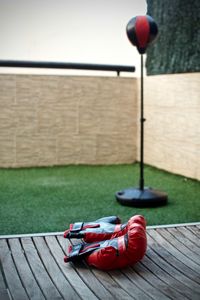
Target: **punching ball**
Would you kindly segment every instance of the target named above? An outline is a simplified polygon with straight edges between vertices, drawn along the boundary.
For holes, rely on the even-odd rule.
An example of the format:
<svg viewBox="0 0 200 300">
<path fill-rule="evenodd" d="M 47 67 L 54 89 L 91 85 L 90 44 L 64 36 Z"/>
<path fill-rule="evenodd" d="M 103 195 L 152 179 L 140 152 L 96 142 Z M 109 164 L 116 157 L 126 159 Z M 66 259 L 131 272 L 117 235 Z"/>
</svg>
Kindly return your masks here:
<svg viewBox="0 0 200 300">
<path fill-rule="evenodd" d="M 157 36 L 158 32 L 158 28 L 156 23 L 155 22 L 151 16 L 146 15 L 144 16 L 137 16 L 133 18 L 128 22 L 126 30 L 129 41 L 135 46 L 136 46 L 138 51 L 140 54 L 144 54 L 149 44 L 154 41 Z"/>
</svg>

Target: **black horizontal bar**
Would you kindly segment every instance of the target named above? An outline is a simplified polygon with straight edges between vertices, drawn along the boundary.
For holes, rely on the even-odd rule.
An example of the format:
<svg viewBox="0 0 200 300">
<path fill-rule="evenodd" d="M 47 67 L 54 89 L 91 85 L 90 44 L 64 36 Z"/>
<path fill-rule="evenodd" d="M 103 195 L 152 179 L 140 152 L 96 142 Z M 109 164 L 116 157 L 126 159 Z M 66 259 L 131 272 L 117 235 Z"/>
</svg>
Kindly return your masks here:
<svg viewBox="0 0 200 300">
<path fill-rule="evenodd" d="M 9 60 L 0 60 L 0 67 L 7 67 L 28 68 L 35 68 L 56 69 L 72 69 L 87 70 L 108 71 L 114 71 L 118 73 L 123 72 L 135 72 L 135 67 L 133 66 L 112 65 L 98 64 L 78 63 L 70 63 L 58 62 L 38 61 L 29 61 Z"/>
</svg>

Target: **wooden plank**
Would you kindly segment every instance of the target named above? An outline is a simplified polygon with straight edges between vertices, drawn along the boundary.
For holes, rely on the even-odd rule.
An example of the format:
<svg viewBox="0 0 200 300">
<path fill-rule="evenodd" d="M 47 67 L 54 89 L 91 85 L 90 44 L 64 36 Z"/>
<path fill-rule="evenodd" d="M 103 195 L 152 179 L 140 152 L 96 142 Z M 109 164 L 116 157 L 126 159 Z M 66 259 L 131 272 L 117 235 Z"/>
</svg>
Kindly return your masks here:
<svg viewBox="0 0 200 300">
<path fill-rule="evenodd" d="M 34 300 L 43 299 L 45 299 L 39 286 L 32 272 L 24 254 L 24 252 L 18 239 L 14 238 L 16 239 L 12 239 L 8 240 L 8 242 L 10 247 L 17 271 L 19 274 L 24 287 L 25 287 L 27 293 L 30 298 Z"/>
<path fill-rule="evenodd" d="M 149 283 L 153 287 L 161 292 L 161 293 L 165 295 L 165 297 L 162 296 L 162 299 L 166 299 L 164 298 L 166 297 L 170 299 L 171 297 L 173 298 L 180 299 L 180 298 L 177 292 L 175 291 L 158 277 L 153 274 L 155 273 L 153 273 L 141 263 L 138 263 L 133 267 L 135 271 Z"/>
<path fill-rule="evenodd" d="M 111 300 L 115 299 L 108 289 L 107 290 L 99 280 L 94 275 L 91 270 L 92 269 L 88 267 L 86 263 L 82 262 L 80 262 L 75 264 L 74 263 L 74 267 L 77 272 L 81 278 L 90 288 L 93 293 L 100 299 L 105 300 L 109 299 Z"/>
<path fill-rule="evenodd" d="M 60 294 L 54 285 L 45 268 L 34 245 L 32 241 L 32 239 L 27 237 L 28 238 L 22 238 L 21 240 L 24 251 L 33 273 L 39 284 L 44 294 L 47 299 L 52 300 L 62 299 L 61 295 Z"/>
<path fill-rule="evenodd" d="M 170 238 L 169 243 L 171 240 L 171 244 L 178 249 L 180 248 L 182 253 L 186 256 L 193 260 L 196 264 L 200 266 L 200 258 L 199 251 L 196 250 L 195 252 L 196 245 L 193 243 L 191 243 L 189 239 L 184 237 L 179 231 L 174 228 L 167 229 L 167 231 L 171 234 L 166 236 Z M 197 254 L 196 252 L 197 251 Z"/>
<path fill-rule="evenodd" d="M 56 262 L 52 256 L 48 247 L 43 237 L 33 237 L 33 240 L 38 252 L 40 253 L 40 257 L 45 267 L 45 268 L 49 275 L 52 281 L 59 291 L 63 298 L 67 300 L 70 299 L 75 300 L 80 299 L 78 295 L 74 290 L 73 288 L 67 280 L 65 276 L 64 276 Z"/>
<path fill-rule="evenodd" d="M 116 281 L 118 285 L 122 288 L 131 296 L 135 299 L 149 300 L 149 296 L 132 281 L 131 282 L 127 276 L 123 273 L 123 269 L 122 271 L 116 270 L 114 270 L 109 272 L 110 276 Z"/>
<path fill-rule="evenodd" d="M 37 237 L 35 234 L 33 238 L 27 237 L 22 237 L 21 240 L 14 238 L 8 240 L 0 239 L 0 257 L 2 265 L 0 269 L 0 300 L 17 299 L 56 299 L 87 299 L 91 300 L 102 299 L 128 299 L 140 299 L 144 300 L 153 299 L 179 299 L 184 300 L 188 299 L 195 300 L 200 300 L 200 266 L 199 259 L 200 255 L 199 246 L 199 225 L 185 227 L 150 229 L 147 231 L 148 243 L 148 249 L 146 254 L 142 261 L 132 267 L 120 270 L 105 272 L 90 267 L 84 262 L 73 264 L 74 263 L 65 264 L 63 261 L 64 254 L 68 241 L 61 236 L 56 236 Z"/>
<path fill-rule="evenodd" d="M 187 272 L 194 275 L 194 276 L 198 281 L 198 282 L 200 281 L 199 274 L 200 271 L 198 266 L 191 260 L 184 255 L 168 241 L 165 237 L 166 232 L 161 234 L 160 230 L 158 228 L 157 230 L 149 231 L 148 233 L 159 243 L 165 248 L 167 249 L 167 251 L 175 257 L 181 262 L 182 262 L 185 267 L 183 270 L 186 271 L 186 266 L 187 268 Z M 167 231 L 164 229 L 163 229 L 163 230 Z M 189 268 L 190 270 L 190 271 L 188 270 Z"/>
<path fill-rule="evenodd" d="M 53 256 L 63 273 L 66 277 L 75 290 L 77 294 L 79 294 L 82 299 L 91 299 L 89 300 L 97 299 L 97 297 L 90 289 L 80 277 L 74 268 L 72 263 L 65 264 L 63 260 L 64 256 L 64 252 L 63 251 L 58 243 L 57 239 L 53 236 L 47 236 L 45 239 L 50 250 Z"/>
<path fill-rule="evenodd" d="M 85 262 L 80 261 L 79 263 L 73 264 L 75 269 L 81 278 L 99 298 L 103 300 L 104 299 L 106 300 L 110 299 L 114 299 L 111 293 L 107 290 L 105 288 L 100 282 L 94 275 L 91 270 Z M 58 236 L 57 239 L 61 247 L 64 252 L 66 251 L 66 244 L 68 241 L 61 236 Z M 78 244 L 79 243 L 81 242 L 77 240 Z"/>
<path fill-rule="evenodd" d="M 194 299 L 198 300 L 200 296 L 200 294 L 197 293 L 192 289 L 193 285 L 193 281 L 182 273 L 168 262 L 168 258 L 166 261 L 167 256 L 166 258 L 164 254 L 164 258 L 159 254 L 163 253 L 163 249 L 162 248 L 158 246 L 157 248 L 153 246 L 153 248 L 150 247 L 150 239 L 152 239 L 148 236 L 149 244 L 147 253 L 146 257 L 148 257 L 160 270 L 161 271 L 156 271 L 160 278 L 171 286 L 175 289 L 182 293 L 189 299 L 194 300 Z M 197 284 L 196 290 L 200 291 L 199 290 L 199 287 Z M 152 241 L 151 244 L 153 244 Z"/>
<path fill-rule="evenodd" d="M 114 299 L 120 300 L 123 299 L 127 300 L 134 299 L 134 297 L 132 296 L 121 287 L 108 273 L 94 268 L 92 270 L 94 274 L 98 279 L 104 286 L 107 290 L 109 290 L 112 295 L 113 295 Z"/>
<path fill-rule="evenodd" d="M 3 269 L 1 265 L 0 266 L 0 299 L 3 300 L 10 300 L 11 298 L 9 297 L 9 293 L 4 280 L 2 272 L 3 272 Z M 0 261 L 1 263 L 1 259 Z"/>
<path fill-rule="evenodd" d="M 3 300 L 11 300 L 11 296 L 10 298 L 9 295 L 7 291 L 5 290 L 1 290 L 0 293 L 0 299 Z"/>
<path fill-rule="evenodd" d="M 194 233 L 197 237 L 199 240 L 200 236 L 200 228 L 196 226 L 190 226 L 192 227 L 187 227 L 187 229 Z"/>
<path fill-rule="evenodd" d="M 178 231 L 182 233 L 185 237 L 185 238 L 190 240 L 191 242 L 197 246 L 198 252 L 196 253 L 199 253 L 200 249 L 200 238 L 197 237 L 195 233 L 194 235 L 194 232 L 187 227 L 181 227 L 176 229 L 178 230 Z"/>
<path fill-rule="evenodd" d="M 178 259 L 173 255 L 173 251 L 169 253 L 167 246 L 163 242 L 163 238 L 157 234 L 155 230 L 152 230 L 148 231 L 148 245 L 161 257 L 165 260 L 167 264 L 171 265 L 175 270 L 179 270 L 181 274 L 186 275 L 188 276 L 184 279 L 184 284 L 186 284 L 192 287 L 192 288 L 195 292 L 199 293 L 199 285 L 200 281 L 199 278 L 196 273 L 193 272 L 193 270 L 184 264 Z"/>
<path fill-rule="evenodd" d="M 180 242 L 176 239 L 176 237 L 171 234 L 168 230 L 167 228 L 166 230 L 164 229 L 162 230 L 158 229 L 157 232 L 158 233 L 163 237 L 168 244 L 168 248 L 170 247 L 175 255 L 178 255 L 178 259 L 179 259 L 184 263 L 193 269 L 196 273 L 200 275 L 200 267 L 197 262 L 198 259 L 199 261 L 199 256 L 195 254 L 195 253 L 191 251 Z"/>
<path fill-rule="evenodd" d="M 163 299 L 171 299 L 168 297 L 153 286 L 145 279 L 144 274 L 138 273 L 137 273 L 135 269 L 136 268 L 136 264 L 133 268 L 129 267 L 124 270 L 123 271 L 124 274 L 134 283 L 139 287 L 148 295 L 149 299 L 156 299 L 154 300 Z"/>
<path fill-rule="evenodd" d="M 20 279 L 19 274 L 18 274 L 13 261 L 10 250 L 5 239 L 1 239 L 0 242 L 0 259 L 4 272 L 7 284 L 11 295 L 14 300 L 26 300 L 29 298 L 28 297 Z"/>
<path fill-rule="evenodd" d="M 143 259 L 140 265 L 144 266 L 149 272 L 148 273 L 149 280 L 146 278 L 150 283 L 162 291 L 167 295 L 171 296 L 174 299 L 188 299 L 188 298 L 184 296 L 183 289 L 185 286 L 180 284 L 176 282 L 175 278 L 173 278 L 167 273 L 158 266 L 146 255 Z M 151 250 L 148 249 L 147 253 L 151 256 Z"/>
</svg>

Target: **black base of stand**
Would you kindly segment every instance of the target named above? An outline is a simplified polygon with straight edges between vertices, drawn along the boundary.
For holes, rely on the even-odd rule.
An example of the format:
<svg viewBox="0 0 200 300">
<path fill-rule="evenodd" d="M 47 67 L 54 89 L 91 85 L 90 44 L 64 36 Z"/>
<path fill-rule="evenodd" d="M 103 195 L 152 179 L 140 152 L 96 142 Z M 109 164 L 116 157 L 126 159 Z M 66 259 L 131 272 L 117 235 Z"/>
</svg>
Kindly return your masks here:
<svg viewBox="0 0 200 300">
<path fill-rule="evenodd" d="M 148 187 L 144 187 L 144 189 L 142 190 L 138 188 L 130 188 L 117 192 L 115 196 L 117 200 L 120 204 L 128 206 L 141 207 L 154 207 L 164 205 L 168 204 L 167 203 L 168 198 L 167 194 L 161 191 L 153 189 Z"/>
</svg>

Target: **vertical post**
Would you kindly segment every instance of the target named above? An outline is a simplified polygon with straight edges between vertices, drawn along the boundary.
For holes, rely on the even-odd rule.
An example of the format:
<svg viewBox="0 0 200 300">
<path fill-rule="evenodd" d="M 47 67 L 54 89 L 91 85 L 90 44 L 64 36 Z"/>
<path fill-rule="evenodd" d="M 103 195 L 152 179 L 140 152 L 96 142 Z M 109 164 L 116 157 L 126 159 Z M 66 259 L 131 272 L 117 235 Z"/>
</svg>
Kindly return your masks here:
<svg viewBox="0 0 200 300">
<path fill-rule="evenodd" d="M 131 44 L 137 47 L 137 49 L 141 56 L 141 75 L 140 108 L 140 170 L 139 187 L 134 188 L 130 188 L 124 189 L 116 193 L 116 197 L 117 201 L 123 205 L 139 207 L 150 207 L 167 204 L 168 197 L 166 193 L 150 188 L 144 186 L 144 124 L 145 120 L 144 115 L 144 95 L 143 82 L 144 78 L 143 73 L 143 54 L 145 53 L 148 46 L 156 37 L 158 32 L 158 29 L 156 24 L 152 17 L 147 15 L 143 16 L 137 16 L 131 19 L 127 25 L 126 30 L 129 41 L 130 40 Z"/>
<path fill-rule="evenodd" d="M 141 128 L 140 129 L 141 133 L 140 140 L 140 180 L 139 184 L 140 190 L 144 190 L 144 120 L 145 122 L 144 115 L 144 105 L 143 84 L 143 56 L 141 53 L 141 83 L 140 98 L 141 103 L 140 110 L 140 124 Z"/>
</svg>

